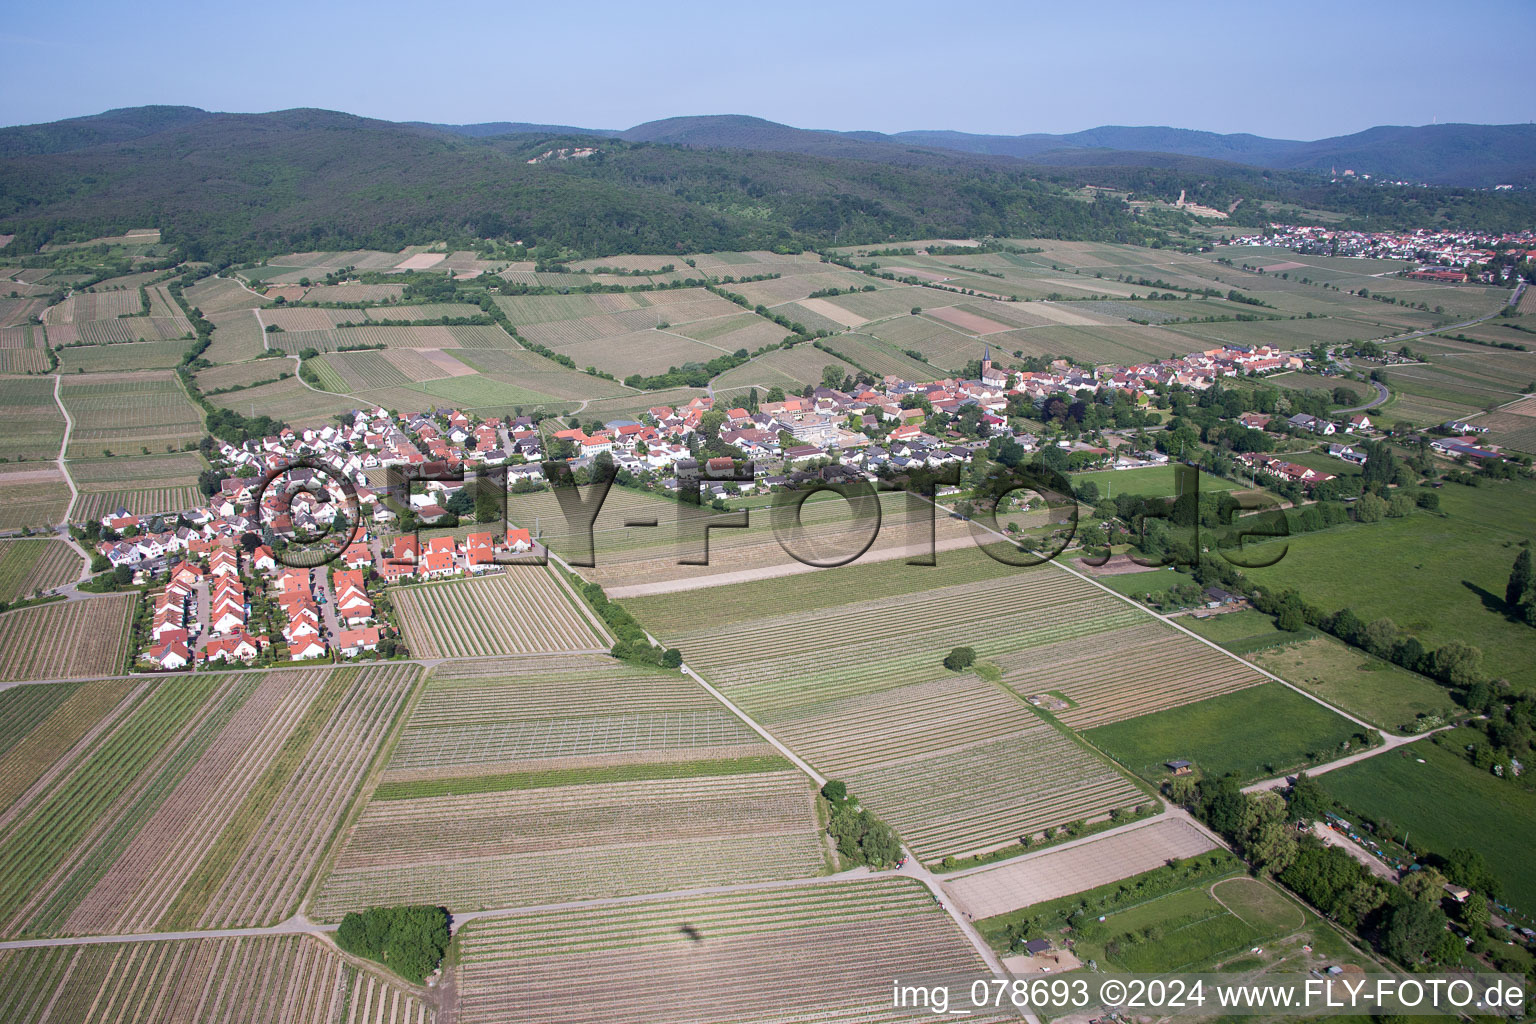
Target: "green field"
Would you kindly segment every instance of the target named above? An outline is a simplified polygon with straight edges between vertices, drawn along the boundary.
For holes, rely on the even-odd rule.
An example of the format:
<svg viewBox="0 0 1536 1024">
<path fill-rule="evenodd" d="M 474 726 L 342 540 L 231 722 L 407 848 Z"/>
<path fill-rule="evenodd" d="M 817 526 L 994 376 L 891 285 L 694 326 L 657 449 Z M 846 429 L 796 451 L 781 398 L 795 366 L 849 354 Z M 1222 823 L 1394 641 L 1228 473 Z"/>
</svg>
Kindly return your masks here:
<svg viewBox="0 0 1536 1024">
<path fill-rule="evenodd" d="M 1274 624 L 1272 616 L 1250 609 L 1197 618 L 1191 615 L 1178 617 L 1179 624 L 1203 637 L 1239 654 L 1278 643 L 1296 640 L 1296 635 L 1278 629 Z"/>
<path fill-rule="evenodd" d="M 1505 885 L 1507 902 L 1529 914 L 1536 910 L 1536 872 L 1531 871 L 1531 851 L 1536 848 L 1536 793 L 1473 767 L 1455 752 L 1441 748 L 1438 743 L 1454 744 L 1454 733 L 1370 758 L 1318 777 L 1326 790 L 1345 807 L 1379 821 L 1385 819 L 1408 832 L 1414 842 L 1443 855 L 1461 847 L 1478 850 Z"/>
<path fill-rule="evenodd" d="M 1348 523 L 1320 532 L 1289 538 L 1287 554 L 1273 567 L 1243 570 L 1252 582 L 1268 587 L 1297 589 L 1308 602 L 1331 612 L 1348 606 L 1366 623 L 1385 616 L 1418 636 L 1426 648 L 1457 640 L 1482 649 L 1484 674 L 1508 679 L 1518 690 L 1536 686 L 1536 630 L 1508 618 L 1503 607 L 1504 589 L 1521 540 L 1536 538 L 1536 481 L 1516 480 L 1473 488 L 1451 483 L 1440 489 L 1440 514 L 1420 512 L 1371 524 Z M 1255 558 L 1262 558 L 1268 544 L 1254 546 Z"/>
<path fill-rule="evenodd" d="M 1431 680 L 1353 648 L 1332 637 L 1321 634 L 1299 643 L 1271 648 L 1248 655 L 1249 661 L 1384 729 L 1401 732 L 1411 727 L 1417 714 L 1450 714 L 1455 709 L 1449 691 Z"/>
<path fill-rule="evenodd" d="M 1360 727 L 1279 683 L 1271 682 L 1190 704 L 1095 728 L 1084 733 L 1086 739 L 1135 773 L 1153 782 L 1168 774 L 1164 761 L 1182 759 L 1192 761 L 1207 777 L 1233 773 L 1248 782 L 1340 756 L 1347 741 L 1358 750 Z"/>
<path fill-rule="evenodd" d="M 1175 497 L 1176 467 L 1167 465 L 1125 470 L 1113 470 L 1071 474 L 1070 478 L 1075 487 L 1084 482 L 1094 482 L 1098 487 L 1101 498 L 1119 494 L 1136 494 L 1151 497 Z M 1225 491 L 1238 489 L 1240 485 L 1205 472 L 1199 472 L 1199 487 L 1202 491 Z"/>
<path fill-rule="evenodd" d="M 1227 970 L 1233 956 L 1250 957 L 1249 949 L 1305 931 L 1316 919 L 1268 883 L 1237 873 L 1242 864 L 1223 849 L 1155 869 L 1097 888 L 980 921 L 977 927 L 994 948 L 1004 952 L 1020 939 L 1072 935 L 1075 954 L 1084 961 L 1091 959 L 1120 970 L 1151 973 L 1204 970 L 1219 966 Z M 1292 951 L 1274 950 L 1253 961 L 1253 967 L 1291 959 Z M 1315 941 L 1309 932 L 1294 942 Z"/>
</svg>

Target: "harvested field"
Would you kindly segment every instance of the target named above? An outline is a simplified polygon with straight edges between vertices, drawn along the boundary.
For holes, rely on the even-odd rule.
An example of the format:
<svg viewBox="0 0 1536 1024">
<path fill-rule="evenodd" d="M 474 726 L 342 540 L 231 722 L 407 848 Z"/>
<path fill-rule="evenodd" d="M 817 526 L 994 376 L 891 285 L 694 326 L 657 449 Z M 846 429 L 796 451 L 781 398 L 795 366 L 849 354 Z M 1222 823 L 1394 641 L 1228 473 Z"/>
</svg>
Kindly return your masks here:
<svg viewBox="0 0 1536 1024">
<path fill-rule="evenodd" d="M 610 643 L 604 630 L 600 632 L 571 589 L 547 567 L 515 566 L 486 578 L 439 582 L 395 589 L 391 593 L 412 653 L 421 658 L 472 657 L 549 652 L 605 651 Z"/>
<path fill-rule="evenodd" d="M 36 592 L 75 581 L 84 567 L 83 559 L 75 550 L 61 540 L 35 539 L 0 539 L 0 602 L 13 602 Z"/>
<path fill-rule="evenodd" d="M 419 253 L 408 257 L 395 265 L 395 269 L 404 270 L 424 270 L 432 268 L 443 262 L 448 257 L 444 253 Z"/>
<path fill-rule="evenodd" d="M 410 665 L 334 669 L 287 744 L 244 801 L 182 888 L 183 896 L 167 912 L 160 927 L 195 919 L 199 928 L 212 928 L 275 923 L 297 910 L 319 864 L 395 720 L 418 681 L 419 669 Z"/>
<path fill-rule="evenodd" d="M 856 327 L 868 322 L 868 318 L 860 315 L 842 306 L 821 298 L 813 299 L 807 298 L 799 300 L 799 306 L 836 322 L 845 327 Z"/>
<path fill-rule="evenodd" d="M 5 424 L 4 434 L 0 439 L 0 456 L 12 460 L 25 459 L 32 460 L 57 458 L 63 437 L 64 419 L 54 397 L 55 380 L 48 377 L 0 377 L 0 421 Z"/>
<path fill-rule="evenodd" d="M 1094 888 L 1162 866 L 1172 859 L 1192 857 L 1217 847 L 1205 833 L 1181 819 L 1164 817 L 1057 851 L 1048 851 L 943 882 L 944 887 L 958 906 L 976 921 Z"/>
<path fill-rule="evenodd" d="M 215 1024 L 292 1021 L 308 1024 L 426 1024 L 435 1018 L 420 996 L 397 979 L 359 967 L 321 940 L 307 934 L 38 948 L 0 952 L 0 1017 L 16 1024 L 40 1024 L 47 1020 L 131 1021 L 135 1024 L 179 1024 L 193 1020 Z"/>
<path fill-rule="evenodd" d="M 124 594 L 57 602 L 0 614 L 0 680 L 85 678 L 110 674 L 121 670 L 129 641 L 129 626 L 137 594 Z"/>
<path fill-rule="evenodd" d="M 216 364 L 234 363 L 257 358 L 266 350 L 265 335 L 255 312 L 251 310 L 237 310 L 224 313 L 206 315 L 215 326 L 212 342 L 203 357 Z"/>
<path fill-rule="evenodd" d="M 689 1007 L 689 1020 L 704 1024 L 746 1021 L 818 1022 L 890 1020 L 890 979 L 934 971 L 981 975 L 985 965 L 951 919 L 918 882 L 902 878 L 640 902 L 573 912 L 523 914 L 474 922 L 464 930 L 459 985 L 463 1019 L 488 1024 L 532 1019 L 637 1024 L 669 1017 L 672 1008 Z M 978 1013 L 968 1020 L 1000 1021 L 1011 1017 Z"/>
<path fill-rule="evenodd" d="M 80 379 L 63 378 L 60 395 L 74 422 L 68 453 L 71 457 L 90 457 L 132 453 L 144 446 L 159 450 L 169 445 L 178 448 L 203 436 L 202 412 L 191 403 L 176 376 L 168 371 L 143 371 L 135 373 L 87 375 Z"/>
</svg>

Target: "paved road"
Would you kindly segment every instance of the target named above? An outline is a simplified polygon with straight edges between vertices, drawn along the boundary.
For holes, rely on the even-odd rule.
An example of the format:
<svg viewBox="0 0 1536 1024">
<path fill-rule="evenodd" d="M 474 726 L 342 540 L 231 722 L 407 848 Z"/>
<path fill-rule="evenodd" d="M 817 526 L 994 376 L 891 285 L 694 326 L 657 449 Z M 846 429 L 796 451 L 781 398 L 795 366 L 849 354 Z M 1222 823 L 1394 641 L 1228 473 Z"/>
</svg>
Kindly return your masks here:
<svg viewBox="0 0 1536 1024">
<path fill-rule="evenodd" d="M 1379 381 L 1372 380 L 1368 381 L 1376 391 L 1376 398 L 1360 406 L 1336 410 L 1335 414 L 1347 414 L 1368 411 L 1381 405 L 1389 399 L 1390 393 L 1387 387 Z"/>
</svg>

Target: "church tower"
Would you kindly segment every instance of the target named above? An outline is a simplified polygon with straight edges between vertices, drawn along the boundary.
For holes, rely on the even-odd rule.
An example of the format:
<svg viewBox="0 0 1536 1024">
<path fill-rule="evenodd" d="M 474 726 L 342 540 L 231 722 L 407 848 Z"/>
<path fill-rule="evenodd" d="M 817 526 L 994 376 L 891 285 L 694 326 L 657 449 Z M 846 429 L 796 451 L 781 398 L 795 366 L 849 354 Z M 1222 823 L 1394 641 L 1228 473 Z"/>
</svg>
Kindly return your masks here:
<svg viewBox="0 0 1536 1024">
<path fill-rule="evenodd" d="M 984 379 L 989 375 L 992 368 L 992 362 L 990 358 L 990 348 L 989 344 L 984 344 L 984 355 L 981 364 L 981 375 Z"/>
</svg>

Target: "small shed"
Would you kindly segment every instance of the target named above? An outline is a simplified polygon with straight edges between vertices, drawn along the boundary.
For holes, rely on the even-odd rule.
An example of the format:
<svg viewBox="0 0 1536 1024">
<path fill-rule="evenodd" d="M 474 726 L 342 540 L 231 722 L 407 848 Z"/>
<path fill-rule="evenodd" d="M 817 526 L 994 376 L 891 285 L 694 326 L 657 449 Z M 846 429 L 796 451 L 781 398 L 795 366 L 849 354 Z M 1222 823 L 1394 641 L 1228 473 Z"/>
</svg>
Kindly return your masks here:
<svg viewBox="0 0 1536 1024">
<path fill-rule="evenodd" d="M 1187 760 L 1172 760 L 1165 762 L 1165 765 L 1174 775 L 1179 776 L 1191 774 L 1193 770 L 1193 766 L 1191 762 Z"/>
</svg>

